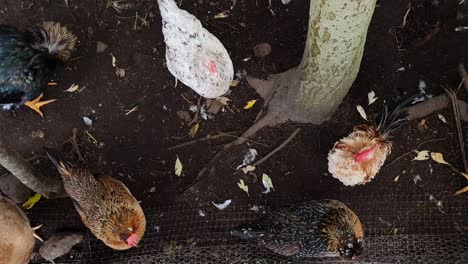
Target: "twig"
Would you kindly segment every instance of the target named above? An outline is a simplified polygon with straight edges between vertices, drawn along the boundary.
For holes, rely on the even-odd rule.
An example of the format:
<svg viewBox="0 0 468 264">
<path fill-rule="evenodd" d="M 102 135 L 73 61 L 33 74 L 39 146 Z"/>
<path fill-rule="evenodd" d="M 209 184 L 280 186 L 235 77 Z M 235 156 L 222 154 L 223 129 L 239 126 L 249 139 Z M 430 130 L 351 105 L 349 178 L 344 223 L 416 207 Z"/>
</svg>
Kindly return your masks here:
<svg viewBox="0 0 468 264">
<path fill-rule="evenodd" d="M 456 92 L 455 92 L 451 89 L 447 87 L 444 87 L 444 89 L 449 96 L 451 101 L 454 114 L 454 116 L 456 124 L 458 137 L 459 141 L 459 145 L 462 156 L 464 167 L 464 171 L 468 173 L 468 163 L 466 158 L 466 154 L 464 144 L 463 130 L 462 129 L 460 117 L 460 113 L 457 96 Z M 460 85 L 460 87 L 463 82 L 465 81 L 463 79 Z"/>
<path fill-rule="evenodd" d="M 464 64 L 460 63 L 459 66 L 458 71 L 461 79 L 464 80 L 463 83 L 464 86 L 467 92 L 468 92 L 468 74 L 464 66 Z"/>
<path fill-rule="evenodd" d="M 262 143 L 252 140 L 249 139 L 245 137 L 240 136 L 236 136 L 223 133 L 218 131 L 218 133 L 223 134 L 225 134 L 225 136 L 232 137 L 232 138 L 236 138 L 238 140 L 242 140 L 242 142 L 247 141 L 251 143 L 261 145 L 267 147 L 269 147 L 269 145 Z M 229 143 L 230 144 L 233 142 Z"/>
<path fill-rule="evenodd" d="M 420 143 L 414 148 L 410 151 L 403 154 L 397 158 L 393 160 L 393 161 L 386 165 L 384 166 L 387 167 L 391 165 L 396 162 L 402 158 L 407 156 L 412 153 L 413 153 L 419 149 L 422 145 L 427 143 L 439 141 L 446 140 L 446 138 L 439 138 L 441 139 L 436 139 L 424 141 Z"/>
<path fill-rule="evenodd" d="M 300 132 L 301 128 L 297 128 L 286 140 L 269 153 L 265 156 L 253 164 L 254 166 L 258 166 L 267 160 L 277 152 L 281 150 L 283 148 Z"/>
<path fill-rule="evenodd" d="M 236 133 L 234 132 L 231 132 L 227 133 L 219 133 L 216 135 L 208 135 L 202 138 L 179 144 L 168 148 L 168 150 L 171 150 L 187 146 L 192 145 L 199 142 L 207 141 L 217 139 L 223 137 L 231 136 L 228 134 L 231 133 Z"/>
<path fill-rule="evenodd" d="M 407 18 L 409 14 L 412 9 L 411 2 L 408 6 L 408 9 L 405 14 L 403 18 L 403 21 L 401 27 L 403 28 L 405 27 L 407 22 Z"/>
<path fill-rule="evenodd" d="M 197 112 L 196 112 L 194 117 L 188 124 L 188 126 L 193 126 L 191 125 L 195 123 L 198 122 L 199 117 L 201 109 L 200 107 L 201 97 L 202 96 L 200 96 L 197 103 Z"/>
<path fill-rule="evenodd" d="M 437 23 L 433 29 L 421 40 L 419 41 L 414 44 L 414 47 L 420 47 L 424 45 L 430 41 L 433 37 L 439 33 L 441 26 L 440 27 L 440 22 L 437 22 Z"/>
<path fill-rule="evenodd" d="M 77 155 L 80 161 L 86 164 L 86 162 L 82 155 L 80 150 L 79 147 L 77 140 L 78 129 L 76 128 L 74 128 L 71 140 L 72 144 L 72 151 L 74 151 Z"/>
</svg>

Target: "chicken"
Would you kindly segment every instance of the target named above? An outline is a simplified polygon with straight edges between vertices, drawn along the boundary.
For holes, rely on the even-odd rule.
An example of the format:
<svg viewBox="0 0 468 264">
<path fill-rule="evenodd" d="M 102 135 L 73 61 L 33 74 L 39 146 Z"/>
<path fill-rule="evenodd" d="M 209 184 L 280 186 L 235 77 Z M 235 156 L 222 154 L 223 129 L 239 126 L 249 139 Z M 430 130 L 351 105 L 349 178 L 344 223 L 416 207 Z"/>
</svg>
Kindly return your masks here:
<svg viewBox="0 0 468 264">
<path fill-rule="evenodd" d="M 18 29 L 10 26 L 0 25 L 0 104 L 4 110 L 12 110 L 17 108 L 22 105 L 26 105 L 42 116 L 41 107 L 54 101 L 55 100 L 40 101 L 58 62 L 68 60 L 77 40 L 76 36 L 71 33 L 66 27 L 62 26 L 58 23 L 50 22 L 45 22 L 40 26 L 23 29 Z"/>
<path fill-rule="evenodd" d="M 263 217 L 252 224 L 240 226 L 230 233 L 235 236 L 245 239 L 256 240 L 258 244 L 278 254 L 296 259 L 315 257 L 333 257 L 354 258 L 362 253 L 364 246 L 364 232 L 360 221 L 354 212 L 341 202 L 336 200 L 313 200 L 267 212 Z"/>
<path fill-rule="evenodd" d="M 0 264 L 25 264 L 29 263 L 35 244 L 34 236 L 40 239 L 34 232 L 38 228 L 31 228 L 29 220 L 26 215 L 21 209 L 17 207 L 15 203 L 9 199 L 0 195 Z"/>
<path fill-rule="evenodd" d="M 166 47 L 166 61 L 169 72 L 176 78 L 202 96 L 208 98 L 216 98 L 226 93 L 230 86 L 233 79 L 234 71 L 232 62 L 227 51 L 220 41 L 211 33 L 201 26 L 201 22 L 192 15 L 184 10 L 179 9 L 174 0 L 158 0 L 160 10 L 162 18 L 162 30 Z"/>
<path fill-rule="evenodd" d="M 98 239 L 102 241 L 111 248 L 118 250 L 125 250 L 136 246 L 142 238 L 145 232 L 146 226 L 146 221 L 144 213 L 139 203 L 123 183 L 106 175 L 100 176 L 97 179 L 88 169 L 77 166 L 73 166 L 63 162 L 59 162 L 49 154 L 49 157 L 55 165 L 60 173 L 63 181 L 65 190 L 74 201 L 74 205 L 80 216 L 83 222 Z"/>
<path fill-rule="evenodd" d="M 328 155 L 328 169 L 332 176 L 340 181 L 347 186 L 352 186 L 366 183 L 373 179 L 384 163 L 387 157 L 391 152 L 392 143 L 389 140 L 389 134 L 407 121 L 407 113 L 405 109 L 417 96 L 414 96 L 405 100 L 396 107 L 393 112 L 389 113 L 385 105 L 378 126 L 362 124 L 354 127 L 353 132 L 346 137 L 335 143 Z"/>
</svg>

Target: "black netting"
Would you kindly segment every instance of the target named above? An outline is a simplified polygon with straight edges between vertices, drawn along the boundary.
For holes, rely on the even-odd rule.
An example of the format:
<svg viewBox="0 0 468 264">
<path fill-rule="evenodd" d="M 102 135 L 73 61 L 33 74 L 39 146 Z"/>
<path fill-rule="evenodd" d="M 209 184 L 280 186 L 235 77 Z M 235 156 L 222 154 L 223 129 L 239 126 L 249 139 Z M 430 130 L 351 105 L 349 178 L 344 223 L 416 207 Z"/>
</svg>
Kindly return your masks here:
<svg viewBox="0 0 468 264">
<path fill-rule="evenodd" d="M 193 203 L 180 203 L 176 205 L 146 209 L 148 222 L 147 234 L 138 249 L 120 252 L 109 249 L 88 234 L 84 243 L 73 250 L 71 254 L 56 263 L 260 263 L 293 263 L 291 260 L 277 256 L 264 249 L 257 247 L 255 243 L 242 241 L 229 235 L 229 231 L 237 224 L 255 219 L 259 214 L 251 209 L 255 206 L 261 210 L 263 206 L 275 206 L 305 200 L 297 197 L 277 197 L 261 203 L 253 200 L 235 201 L 224 211 L 220 211 L 210 204 L 194 207 Z M 465 253 L 468 252 L 468 238 L 467 233 L 468 223 L 466 198 L 451 195 L 437 197 L 430 195 L 391 195 L 385 196 L 337 197 L 353 208 L 360 217 L 366 231 L 366 252 L 356 260 L 348 261 L 337 259 L 314 259 L 301 262 L 308 263 L 466 263 Z M 76 226 L 80 222 L 75 214 L 59 214 L 53 208 L 48 209 L 38 209 L 31 213 L 46 223 L 57 223 L 57 226 Z M 53 231 L 44 229 L 44 233 Z"/>
</svg>

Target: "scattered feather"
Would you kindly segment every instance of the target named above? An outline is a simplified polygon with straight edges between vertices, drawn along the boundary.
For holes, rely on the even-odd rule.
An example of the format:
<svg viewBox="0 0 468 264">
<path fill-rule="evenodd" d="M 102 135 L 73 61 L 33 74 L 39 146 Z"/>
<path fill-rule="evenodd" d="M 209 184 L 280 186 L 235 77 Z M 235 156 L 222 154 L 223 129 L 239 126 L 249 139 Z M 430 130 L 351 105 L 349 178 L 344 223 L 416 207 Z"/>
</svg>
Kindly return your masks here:
<svg viewBox="0 0 468 264">
<path fill-rule="evenodd" d="M 447 124 L 447 120 L 446 119 L 442 114 L 438 114 L 438 118 L 444 123 Z"/>
<path fill-rule="evenodd" d="M 256 168 L 257 167 L 250 165 L 248 165 L 243 168 L 242 169 L 243 173 L 246 174 L 249 172 L 251 172 L 255 170 Z"/>
<path fill-rule="evenodd" d="M 399 67 L 401 68 L 397 69 L 397 72 L 405 71 L 405 67 Z"/>
<path fill-rule="evenodd" d="M 79 85 L 75 84 L 73 84 L 66 90 L 65 91 L 65 92 L 69 92 L 72 93 L 78 90 L 79 89 Z"/>
<path fill-rule="evenodd" d="M 356 108 L 360 115 L 363 119 L 367 120 L 367 116 L 365 111 L 362 106 L 358 105 L 356 105 Z"/>
<path fill-rule="evenodd" d="M 248 58 L 244 58 L 243 61 L 246 62 L 250 60 L 252 58 L 250 57 L 246 57 Z"/>
<path fill-rule="evenodd" d="M 432 152 L 431 155 L 432 160 L 433 160 L 438 163 L 441 164 L 443 164 L 451 166 L 450 164 L 445 161 L 442 153 L 434 152 Z"/>
<path fill-rule="evenodd" d="M 178 156 L 177 157 L 177 158 L 175 162 L 175 174 L 180 177 L 182 172 L 183 166 Z"/>
<path fill-rule="evenodd" d="M 218 204 L 217 204 L 213 202 L 211 203 L 220 210 L 224 210 L 226 208 L 231 204 L 232 200 L 230 199 L 228 200 L 225 201 L 225 202 Z"/>
<path fill-rule="evenodd" d="M 269 193 L 272 190 L 274 190 L 273 184 L 271 179 L 267 174 L 263 174 L 262 179 L 263 186 L 264 186 L 266 190 L 262 192 L 265 194 Z"/>
<path fill-rule="evenodd" d="M 414 184 L 416 184 L 420 181 L 422 181 L 422 179 L 419 174 L 415 175 L 413 178 Z"/>
<path fill-rule="evenodd" d="M 260 210 L 260 206 L 256 205 L 254 205 L 250 208 L 249 209 L 250 211 L 259 212 Z"/>
<path fill-rule="evenodd" d="M 23 208 L 27 210 L 31 209 L 41 198 L 41 194 L 37 193 L 31 197 L 25 202 L 22 205 Z"/>
<path fill-rule="evenodd" d="M 430 151 L 428 150 L 423 150 L 421 151 L 417 151 L 417 156 L 412 160 L 420 161 L 429 160 L 430 156 Z"/>
<path fill-rule="evenodd" d="M 112 62 L 112 66 L 115 67 L 116 67 L 116 58 L 115 57 L 111 52 L 110 56 L 111 54 Z"/>
<path fill-rule="evenodd" d="M 199 212 L 199 216 L 204 217 L 206 216 L 205 212 L 202 210 L 197 211 Z"/>
<path fill-rule="evenodd" d="M 253 100 L 248 101 L 244 107 L 245 110 L 252 108 L 255 104 L 257 100 L 255 99 Z"/>
<path fill-rule="evenodd" d="M 84 122 L 87 126 L 91 127 L 93 124 L 93 120 L 91 118 L 84 116 L 83 119 Z"/>
<path fill-rule="evenodd" d="M 236 170 L 237 170 L 248 165 L 252 164 L 258 154 L 259 153 L 255 150 L 257 149 L 248 149 L 247 153 L 244 156 L 243 163 L 236 168 Z"/>
<path fill-rule="evenodd" d="M 199 127 L 199 123 L 197 123 L 190 129 L 189 136 L 190 138 L 194 138 L 198 131 Z"/>
<path fill-rule="evenodd" d="M 198 111 L 198 106 L 196 105 L 191 105 L 189 109 L 190 111 L 194 113 Z"/>
<path fill-rule="evenodd" d="M 239 188 L 243 190 L 243 191 L 247 193 L 247 195 L 249 195 L 248 188 L 247 184 L 246 186 L 243 180 L 241 178 L 239 183 L 237 183 L 237 184 Z"/>
<path fill-rule="evenodd" d="M 375 95 L 376 95 L 374 91 L 370 91 L 368 94 L 368 105 L 370 105 L 374 103 L 376 100 L 377 102 L 378 97 L 375 97 Z"/>
</svg>

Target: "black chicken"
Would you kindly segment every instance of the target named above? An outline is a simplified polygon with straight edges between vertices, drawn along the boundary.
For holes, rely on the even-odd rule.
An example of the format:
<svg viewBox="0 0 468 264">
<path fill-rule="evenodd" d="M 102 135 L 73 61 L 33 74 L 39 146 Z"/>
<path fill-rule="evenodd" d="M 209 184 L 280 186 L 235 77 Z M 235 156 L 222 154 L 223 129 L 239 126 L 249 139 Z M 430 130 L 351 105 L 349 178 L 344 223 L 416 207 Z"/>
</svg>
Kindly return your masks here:
<svg viewBox="0 0 468 264">
<path fill-rule="evenodd" d="M 237 227 L 231 234 L 244 239 L 253 239 L 258 241 L 259 245 L 264 247 L 280 255 L 291 257 L 297 259 L 316 257 L 334 257 L 354 258 L 362 253 L 364 245 L 363 237 L 364 235 L 362 226 L 360 220 L 352 210 L 342 203 L 336 200 L 320 200 L 306 202 L 296 205 L 290 206 L 267 212 L 263 217 L 252 224 Z"/>
<path fill-rule="evenodd" d="M 18 29 L 10 26 L 0 25 L 0 104 L 4 110 L 13 110 L 24 104 L 43 116 L 40 107 L 46 104 L 53 102 L 55 100 L 40 101 L 51 77 L 58 61 L 64 61 L 68 60 L 78 38 L 65 27 L 53 22 L 45 22 L 40 26 L 23 29 Z"/>
</svg>

